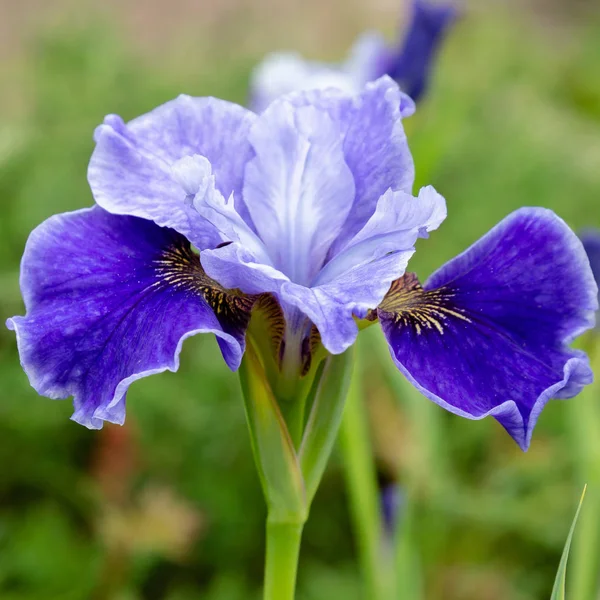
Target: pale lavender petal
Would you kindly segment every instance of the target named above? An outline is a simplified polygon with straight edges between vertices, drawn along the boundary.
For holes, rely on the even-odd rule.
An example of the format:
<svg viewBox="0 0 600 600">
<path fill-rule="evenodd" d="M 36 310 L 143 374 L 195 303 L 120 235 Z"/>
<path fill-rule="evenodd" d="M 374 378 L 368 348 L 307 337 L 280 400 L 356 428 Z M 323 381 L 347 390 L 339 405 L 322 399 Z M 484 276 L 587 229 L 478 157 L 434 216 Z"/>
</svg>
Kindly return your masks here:
<svg viewBox="0 0 600 600">
<path fill-rule="evenodd" d="M 96 146 L 89 165 L 88 178 L 95 198 L 100 206 L 112 213 L 132 215 L 153 220 L 157 224 L 174 228 L 201 248 L 214 245 L 216 236 L 208 223 L 197 214 L 186 200 L 188 194 L 177 169 L 179 161 L 193 155 L 205 156 L 212 165 L 216 188 L 226 197 L 234 193 L 239 213 L 246 215 L 241 194 L 244 166 L 253 154 L 246 137 L 256 115 L 240 106 L 212 98 L 195 98 L 181 96 L 126 124 L 118 117 L 111 114 L 95 132 Z"/>
<path fill-rule="evenodd" d="M 411 113 L 415 106 L 410 99 L 400 91 L 396 83 L 386 76 L 368 85 L 360 95 L 352 96 L 331 90 L 303 92 L 288 97 L 296 106 L 313 106 L 327 111 L 340 130 L 343 137 L 343 151 L 345 160 L 353 174 L 356 190 L 355 198 L 350 212 L 341 232 L 333 246 L 330 255 L 334 255 L 343 246 L 362 228 L 375 211 L 379 198 L 389 189 L 411 193 L 414 181 L 414 165 L 402 123 L 402 117 Z"/>
<path fill-rule="evenodd" d="M 581 243 L 565 223 L 548 209 L 524 208 L 510 215 L 469 249 L 436 272 L 421 290 L 409 276 L 396 283 L 378 310 L 382 326 L 397 366 L 424 395 L 453 413 L 472 419 L 494 416 L 524 450 L 528 448 L 537 418 L 546 403 L 552 397 L 572 397 L 593 379 L 587 358 L 583 352 L 569 348 L 567 344 L 594 324 L 594 312 L 597 307 L 597 288 Z"/>
<path fill-rule="evenodd" d="M 244 336 L 252 300 L 241 297 L 233 297 L 209 279 L 201 268 L 198 256 L 192 252 L 187 240 L 173 230 L 159 227 L 150 221 L 128 216 L 116 216 L 95 207 L 52 217 L 33 231 L 28 241 L 22 263 L 21 284 L 27 315 L 7 320 L 8 327 L 16 331 L 21 363 L 35 391 L 51 398 L 74 397 L 75 412 L 73 419 L 91 428 L 101 427 L 103 421 L 122 423 L 125 417 L 125 397 L 129 385 L 138 379 L 167 370 L 177 371 L 183 340 L 200 332 L 215 333 L 227 364 L 234 370 L 239 366 L 244 349 Z"/>
<path fill-rule="evenodd" d="M 309 285 L 322 267 L 332 242 L 338 235 L 351 209 L 354 196 L 354 183 L 352 174 L 344 160 L 340 130 L 325 111 L 308 106 L 296 107 L 285 99 L 272 104 L 259 118 L 250 132 L 250 141 L 257 156 L 247 164 L 244 188 L 244 200 L 254 223 L 271 259 L 271 264 L 297 284 Z"/>
<path fill-rule="evenodd" d="M 320 285 L 333 281 L 344 273 L 353 269 L 370 263 L 388 254 L 413 250 L 417 237 L 426 237 L 428 233 L 438 228 L 447 215 L 445 200 L 430 186 L 422 189 L 417 198 L 403 192 L 393 192 L 389 190 L 380 198 L 375 212 L 365 225 L 325 266 L 316 280 L 315 285 Z M 402 272 L 390 279 L 389 283 L 404 273 Z M 380 299 L 376 300 L 376 306 L 383 298 L 383 294 Z"/>
<path fill-rule="evenodd" d="M 370 309 L 374 309 L 384 296 L 393 281 L 404 272 L 414 249 L 386 255 L 372 262 L 349 270 L 329 283 L 311 288 L 296 284 L 279 271 L 269 266 L 255 262 L 254 257 L 234 243 L 221 248 L 202 252 L 202 265 L 208 275 L 217 280 L 225 287 L 238 288 L 248 294 L 271 292 L 276 296 L 287 316 L 303 313 L 317 327 L 324 347 L 330 352 L 336 354 L 343 352 L 356 340 L 358 329 L 353 315 L 364 318 Z"/>
</svg>

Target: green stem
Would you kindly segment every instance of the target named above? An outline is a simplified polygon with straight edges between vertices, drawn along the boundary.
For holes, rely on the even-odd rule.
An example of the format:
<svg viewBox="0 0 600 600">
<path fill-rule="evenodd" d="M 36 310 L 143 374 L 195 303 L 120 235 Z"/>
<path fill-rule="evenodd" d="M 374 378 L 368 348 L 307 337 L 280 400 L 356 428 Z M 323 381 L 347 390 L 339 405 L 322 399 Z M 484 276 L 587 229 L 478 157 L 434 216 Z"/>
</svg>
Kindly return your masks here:
<svg viewBox="0 0 600 600">
<path fill-rule="evenodd" d="M 352 517 L 366 589 L 366 597 L 370 600 L 380 600 L 385 597 L 384 572 L 382 561 L 382 527 L 377 479 L 369 437 L 368 422 L 363 403 L 360 377 L 356 366 L 348 395 L 340 433 L 340 440 L 343 453 L 346 479 Z"/>
<path fill-rule="evenodd" d="M 267 521 L 266 535 L 267 543 L 265 574 L 264 600 L 294 600 L 297 569 L 303 525 L 302 523 L 284 523 Z"/>
</svg>

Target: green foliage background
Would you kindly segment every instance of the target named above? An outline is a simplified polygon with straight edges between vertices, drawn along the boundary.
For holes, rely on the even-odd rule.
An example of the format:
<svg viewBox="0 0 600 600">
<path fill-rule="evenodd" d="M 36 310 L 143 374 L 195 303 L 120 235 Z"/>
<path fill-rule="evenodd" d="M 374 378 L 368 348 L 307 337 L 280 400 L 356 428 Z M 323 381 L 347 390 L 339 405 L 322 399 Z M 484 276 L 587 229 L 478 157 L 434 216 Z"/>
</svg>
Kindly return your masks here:
<svg viewBox="0 0 600 600">
<path fill-rule="evenodd" d="M 71 404 L 37 397 L 20 369 L 13 333 L 0 329 L 0 596 L 3 600 L 94 599 L 244 600 L 259 597 L 263 555 L 263 502 L 253 466 L 236 376 L 226 370 L 213 340 L 198 338 L 186 342 L 179 373 L 159 375 L 135 384 L 128 395 L 128 426 L 91 433 L 69 421 Z M 552 402 L 544 412 L 528 454 L 523 455 L 496 422 L 468 422 L 428 404 L 391 372 L 376 330 L 362 334 L 369 374 L 367 391 L 374 444 L 383 481 L 397 480 L 403 490 L 410 534 L 411 577 L 424 581 L 422 598 L 452 600 L 530 600 L 549 597 L 560 553 L 582 484 L 599 462 L 600 426 L 593 404 L 600 399 L 598 386 L 571 403 Z M 411 267 L 422 277 L 466 247 L 511 210 L 527 204 L 553 208 L 575 228 L 600 223 L 600 21 L 579 22 L 564 39 L 525 20 L 481 13 L 465 18 L 455 30 L 438 63 L 430 95 L 406 125 L 416 161 L 419 184 L 433 183 L 448 200 L 449 217 L 440 230 L 421 243 Z M 39 38 L 26 59 L 1 80 L 0 149 L 0 305 L 2 318 L 23 312 L 18 285 L 18 264 L 29 230 L 51 214 L 88 205 L 93 201 L 85 179 L 94 128 L 109 111 L 131 118 L 181 93 L 219 96 L 244 103 L 250 67 L 261 57 L 226 53 L 197 58 L 190 68 L 144 60 L 108 27 L 99 25 L 82 30 L 66 29 Z M 360 599 L 360 584 L 339 458 L 335 455 L 315 502 L 305 536 L 300 569 L 300 600 Z M 575 547 L 574 563 L 587 552 L 600 559 L 592 520 L 586 546 Z M 599 513 L 592 484 L 588 499 Z M 583 591 L 572 600 L 592 600 Z"/>
</svg>

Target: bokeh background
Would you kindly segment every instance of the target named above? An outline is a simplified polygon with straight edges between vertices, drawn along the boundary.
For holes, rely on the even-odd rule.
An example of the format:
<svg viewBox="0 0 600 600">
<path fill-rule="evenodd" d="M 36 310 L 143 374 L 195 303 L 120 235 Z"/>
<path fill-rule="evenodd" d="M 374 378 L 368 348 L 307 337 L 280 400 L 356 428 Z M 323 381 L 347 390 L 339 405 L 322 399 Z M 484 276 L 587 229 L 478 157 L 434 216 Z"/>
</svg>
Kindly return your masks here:
<svg viewBox="0 0 600 600">
<path fill-rule="evenodd" d="M 243 600 L 259 598 L 263 558 L 263 501 L 253 465 L 237 380 L 225 367 L 213 340 L 200 337 L 186 341 L 180 370 L 135 383 L 128 396 L 128 425 L 91 432 L 69 421 L 70 401 L 54 402 L 36 396 L 20 369 L 13 333 L 0 329 L 0 599 L 189 600 Z M 244 103 L 251 67 L 268 51 L 294 48 L 315 59 L 340 60 L 358 32 L 377 27 L 394 40 L 406 8 L 401 0 L 125 0 L 90 1 L 0 0 L 0 317 L 23 313 L 18 284 L 19 260 L 29 231 L 51 214 L 92 204 L 85 176 L 94 127 L 111 111 L 129 119 L 181 93 L 218 96 Z M 420 248 L 411 266 L 422 277 L 467 246 L 513 209 L 528 204 L 553 208 L 574 227 L 600 224 L 600 8 L 595 0 L 487 2 L 474 0 L 452 32 L 437 63 L 429 95 L 406 125 L 417 166 L 418 184 L 433 183 L 448 200 L 449 218 Z M 564 540 L 584 481 L 596 482 L 600 439 L 599 388 L 591 388 L 583 399 L 550 403 L 541 417 L 530 452 L 523 454 L 495 421 L 470 422 L 445 413 L 411 390 L 393 370 L 376 331 L 367 330 L 361 343 L 368 379 L 365 389 L 371 435 L 382 484 L 397 483 L 401 495 L 400 512 L 408 545 L 406 600 L 530 600 L 548 598 Z M 300 566 L 299 600 L 363 600 L 340 455 L 336 452 L 316 499 L 306 531 Z M 600 512 L 592 495 L 572 561 L 572 579 L 577 579 L 578 557 L 593 555 L 594 519 Z M 571 600 L 591 600 L 598 596 L 581 588 Z"/>
</svg>

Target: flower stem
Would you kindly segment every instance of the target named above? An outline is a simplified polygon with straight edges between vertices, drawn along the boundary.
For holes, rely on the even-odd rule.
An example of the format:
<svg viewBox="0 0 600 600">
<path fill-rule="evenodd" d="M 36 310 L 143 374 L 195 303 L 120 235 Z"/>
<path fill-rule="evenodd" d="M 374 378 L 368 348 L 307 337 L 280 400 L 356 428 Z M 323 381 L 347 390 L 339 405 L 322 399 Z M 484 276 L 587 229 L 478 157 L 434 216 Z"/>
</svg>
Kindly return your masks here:
<svg viewBox="0 0 600 600">
<path fill-rule="evenodd" d="M 352 519 L 358 546 L 360 562 L 365 582 L 365 597 L 371 600 L 380 600 L 385 597 L 384 566 L 382 560 L 382 527 L 378 489 L 375 469 L 369 437 L 367 416 L 364 409 L 359 371 L 357 365 L 351 382 L 340 433 L 340 440 L 344 458 L 344 465 Z"/>
<path fill-rule="evenodd" d="M 303 523 L 292 523 L 267 521 L 266 533 L 267 547 L 266 554 L 265 575 L 264 600 L 294 600 L 297 568 L 303 527 Z"/>
</svg>

